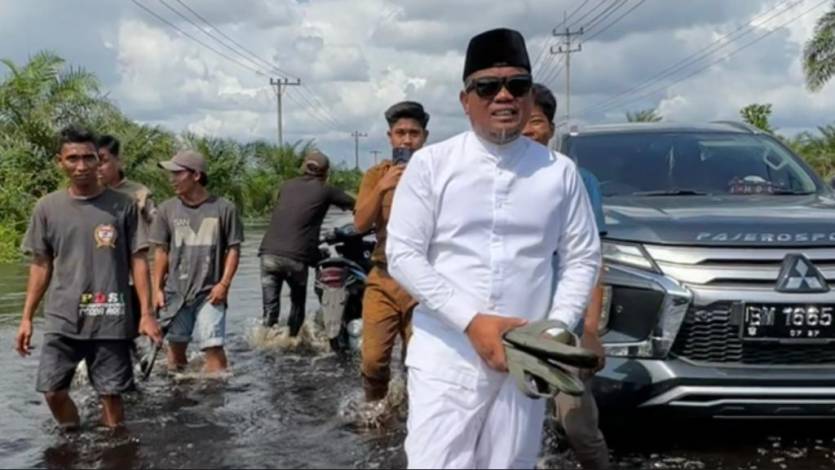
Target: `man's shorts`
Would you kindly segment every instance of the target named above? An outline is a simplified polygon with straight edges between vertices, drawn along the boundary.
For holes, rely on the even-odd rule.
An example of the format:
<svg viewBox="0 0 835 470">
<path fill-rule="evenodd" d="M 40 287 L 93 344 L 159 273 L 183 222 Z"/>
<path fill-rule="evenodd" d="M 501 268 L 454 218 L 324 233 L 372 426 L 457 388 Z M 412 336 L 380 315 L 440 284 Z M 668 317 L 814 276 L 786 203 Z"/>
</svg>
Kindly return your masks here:
<svg viewBox="0 0 835 470">
<path fill-rule="evenodd" d="M 131 340 L 82 340 L 69 338 L 61 335 L 48 333 L 44 335 L 44 341 L 40 357 L 36 390 L 43 393 L 60 391 L 69 389 L 77 367 L 82 360 L 86 362 L 90 382 L 99 395 L 118 395 L 134 389 L 133 372 L 131 357 Z"/>
<path fill-rule="evenodd" d="M 225 318 L 226 308 L 224 304 L 213 305 L 203 297 L 198 301 L 183 305 L 172 321 L 167 337 L 168 341 L 174 343 L 187 343 L 193 340 L 201 350 L 214 347 L 220 347 L 224 345 L 225 335 Z"/>
</svg>

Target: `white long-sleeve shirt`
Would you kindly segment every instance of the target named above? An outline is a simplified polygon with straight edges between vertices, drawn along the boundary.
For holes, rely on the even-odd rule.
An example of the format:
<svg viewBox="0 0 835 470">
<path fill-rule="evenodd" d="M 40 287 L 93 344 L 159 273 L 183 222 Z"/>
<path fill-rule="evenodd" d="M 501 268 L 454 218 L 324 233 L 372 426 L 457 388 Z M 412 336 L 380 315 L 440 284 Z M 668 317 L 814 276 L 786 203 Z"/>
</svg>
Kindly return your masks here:
<svg viewBox="0 0 835 470">
<path fill-rule="evenodd" d="M 465 361 L 474 365 L 479 361 L 464 331 L 477 312 L 519 317 L 532 321 L 548 318 L 561 320 L 573 329 L 582 317 L 600 266 L 600 243 L 587 193 L 572 161 L 527 138 L 521 138 L 500 147 L 481 139 L 472 132 L 465 132 L 445 141 L 422 149 L 413 156 L 396 189 L 389 222 L 386 250 L 389 273 L 420 302 L 413 315 L 414 335 L 409 345 L 407 364 L 430 367 L 438 361 Z M 556 273 L 551 261 L 555 252 L 558 260 Z"/>
</svg>

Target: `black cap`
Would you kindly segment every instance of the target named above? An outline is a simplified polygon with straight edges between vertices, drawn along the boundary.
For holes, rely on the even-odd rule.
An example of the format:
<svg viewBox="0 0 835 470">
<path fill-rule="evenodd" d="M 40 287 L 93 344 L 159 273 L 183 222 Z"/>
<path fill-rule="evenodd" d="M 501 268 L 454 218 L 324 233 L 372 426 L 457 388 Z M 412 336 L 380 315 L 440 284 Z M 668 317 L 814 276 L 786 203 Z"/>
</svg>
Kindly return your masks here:
<svg viewBox="0 0 835 470">
<path fill-rule="evenodd" d="M 524 68 L 530 73 L 531 67 L 523 36 L 517 31 L 505 28 L 500 28 L 481 33 L 473 37 L 470 41 L 467 49 L 463 75 L 464 80 L 474 72 L 493 67 L 507 66 Z"/>
<path fill-rule="evenodd" d="M 407 118 L 414 119 L 420 123 L 425 130 L 427 126 L 430 116 L 424 109 L 420 103 L 412 101 L 404 101 L 392 105 L 385 113 L 385 117 L 390 127 L 398 120 L 402 118 Z"/>
</svg>

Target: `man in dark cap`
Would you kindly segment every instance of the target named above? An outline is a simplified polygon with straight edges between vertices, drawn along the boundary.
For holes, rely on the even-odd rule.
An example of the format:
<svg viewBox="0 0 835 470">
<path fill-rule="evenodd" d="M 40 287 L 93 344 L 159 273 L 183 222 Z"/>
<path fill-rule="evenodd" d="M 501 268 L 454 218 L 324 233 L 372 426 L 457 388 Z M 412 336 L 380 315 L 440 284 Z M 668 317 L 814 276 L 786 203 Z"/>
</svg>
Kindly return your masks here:
<svg viewBox="0 0 835 470">
<path fill-rule="evenodd" d="M 279 191 L 277 202 L 273 209 L 269 225 L 259 249 L 261 265 L 261 276 L 263 311 L 263 325 L 269 327 L 277 324 L 280 311 L 280 294 L 284 282 L 288 283 L 290 290 L 291 309 L 288 322 L 291 337 L 298 335 L 305 318 L 305 306 L 308 276 L 308 267 L 319 261 L 318 246 L 321 226 L 328 209 L 333 205 L 345 210 L 352 210 L 355 200 L 336 187 L 326 184 L 330 166 L 329 159 L 322 153 L 314 150 L 305 156 L 302 165 L 302 175 L 284 182 Z"/>
<path fill-rule="evenodd" d="M 460 100 L 473 129 L 416 152 L 397 186 L 391 212 L 386 250 L 389 272 L 419 303 L 413 314 L 413 331 L 407 356 L 409 404 L 408 432 L 405 447 L 410 468 L 534 468 L 540 448 L 546 401 L 529 399 L 508 374 L 502 335 L 529 321 L 548 319 L 563 322 L 568 330 L 575 328 L 582 318 L 600 266 L 600 246 L 588 197 L 572 161 L 521 135 L 533 107 L 531 68 L 523 37 L 516 30 L 496 29 L 475 36 L 468 45 Z M 551 265 L 556 252 L 559 265 Z"/>
<path fill-rule="evenodd" d="M 204 371 L 211 373 L 221 372 L 228 367 L 224 346 L 226 334 L 226 315 L 228 291 L 238 267 L 241 243 L 244 239 L 243 226 L 236 206 L 226 199 L 211 195 L 207 188 L 208 183 L 207 164 L 203 155 L 193 150 L 183 150 L 174 155 L 171 160 L 160 162 L 158 166 L 169 172 L 169 179 L 176 195 L 160 205 L 151 226 L 150 240 L 155 246 L 153 286 L 155 306 L 160 309 L 160 318 L 171 318 L 168 333 L 168 367 L 178 370 L 187 364 L 186 352 L 189 342 L 194 341 L 205 356 Z"/>
<path fill-rule="evenodd" d="M 386 232 L 394 191 L 412 153 L 423 146 L 428 136 L 427 125 L 429 117 L 421 104 L 411 101 L 404 101 L 391 106 L 384 114 L 390 128 L 387 133 L 392 147 L 392 159 L 387 159 L 371 168 L 364 175 L 357 200 L 354 226 L 361 232 L 375 228 L 377 243 L 371 257 L 374 267 L 369 274 L 363 302 L 362 374 L 366 398 L 370 402 L 386 397 L 390 376 L 390 361 L 397 336 L 401 337 L 405 349 L 410 334 L 411 312 L 417 302 L 388 275 L 385 252 Z"/>
</svg>

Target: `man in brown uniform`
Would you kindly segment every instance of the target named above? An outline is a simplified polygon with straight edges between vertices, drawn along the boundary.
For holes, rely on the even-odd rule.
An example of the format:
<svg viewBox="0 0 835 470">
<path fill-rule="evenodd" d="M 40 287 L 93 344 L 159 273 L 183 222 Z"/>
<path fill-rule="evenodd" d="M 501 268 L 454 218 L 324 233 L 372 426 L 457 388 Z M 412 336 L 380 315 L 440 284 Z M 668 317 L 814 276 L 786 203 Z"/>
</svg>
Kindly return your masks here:
<svg viewBox="0 0 835 470">
<path fill-rule="evenodd" d="M 389 125 L 388 135 L 393 151 L 393 158 L 382 162 L 369 169 L 362 180 L 357 200 L 355 216 L 355 227 L 361 232 L 375 228 L 377 243 L 372 256 L 374 266 L 368 277 L 368 281 L 363 300 L 362 372 L 366 401 L 382 400 L 387 395 L 390 376 L 390 363 L 395 341 L 399 334 L 402 338 L 404 349 L 409 337 L 412 311 L 417 302 L 389 276 L 386 267 L 385 245 L 386 241 L 386 229 L 395 188 L 412 152 L 422 147 L 428 136 L 427 126 L 429 115 L 418 102 L 404 101 L 391 106 L 384 114 Z"/>
</svg>

